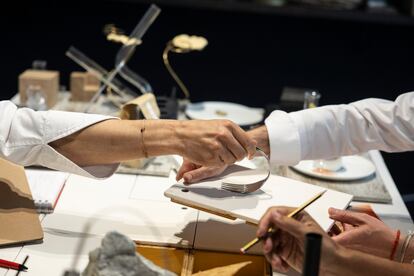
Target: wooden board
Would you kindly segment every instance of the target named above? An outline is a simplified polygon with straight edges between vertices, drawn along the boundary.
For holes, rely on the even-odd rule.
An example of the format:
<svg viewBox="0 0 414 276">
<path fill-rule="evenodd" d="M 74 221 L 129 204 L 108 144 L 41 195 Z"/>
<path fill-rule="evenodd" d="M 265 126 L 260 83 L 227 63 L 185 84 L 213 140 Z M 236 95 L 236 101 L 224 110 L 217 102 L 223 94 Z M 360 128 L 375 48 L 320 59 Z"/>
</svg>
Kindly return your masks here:
<svg viewBox="0 0 414 276">
<path fill-rule="evenodd" d="M 174 185 L 163 194 L 176 202 L 203 210 L 208 210 L 212 213 L 241 219 L 254 224 L 258 223 L 260 219 L 267 209 L 273 206 L 288 206 L 297 207 L 319 192 L 324 188 L 279 176 L 271 175 L 261 189 L 253 193 L 247 194 L 240 194 L 221 189 L 221 183 L 222 179 L 235 170 L 241 170 L 242 167 L 234 165 L 227 169 L 224 173 L 217 177 L 213 178 L 191 185 L 186 185 L 178 183 Z M 329 207 L 334 207 L 340 209 L 344 209 L 348 206 L 352 199 L 352 195 L 347 194 L 331 190 L 328 190 L 323 196 L 305 209 L 321 226 L 324 230 L 328 231 L 334 222 L 329 218 L 327 211 Z"/>
</svg>

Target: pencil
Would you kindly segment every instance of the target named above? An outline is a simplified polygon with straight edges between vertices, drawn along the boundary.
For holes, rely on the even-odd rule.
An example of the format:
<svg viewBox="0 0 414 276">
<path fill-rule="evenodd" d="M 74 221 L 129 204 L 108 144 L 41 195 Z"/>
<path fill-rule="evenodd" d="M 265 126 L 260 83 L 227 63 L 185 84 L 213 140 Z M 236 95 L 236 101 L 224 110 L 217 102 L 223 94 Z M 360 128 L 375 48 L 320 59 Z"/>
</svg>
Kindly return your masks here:
<svg viewBox="0 0 414 276">
<path fill-rule="evenodd" d="M 277 230 L 273 228 L 269 228 L 265 236 L 261 237 L 257 237 L 248 243 L 240 249 L 241 253 L 244 254 L 253 246 L 259 242 L 261 240 L 266 238 Z M 326 191 L 327 190 L 322 191 L 311 198 L 308 201 L 304 203 L 289 214 L 288 213 L 288 217 L 293 217 L 296 215 L 312 203 L 323 195 Z"/>
</svg>

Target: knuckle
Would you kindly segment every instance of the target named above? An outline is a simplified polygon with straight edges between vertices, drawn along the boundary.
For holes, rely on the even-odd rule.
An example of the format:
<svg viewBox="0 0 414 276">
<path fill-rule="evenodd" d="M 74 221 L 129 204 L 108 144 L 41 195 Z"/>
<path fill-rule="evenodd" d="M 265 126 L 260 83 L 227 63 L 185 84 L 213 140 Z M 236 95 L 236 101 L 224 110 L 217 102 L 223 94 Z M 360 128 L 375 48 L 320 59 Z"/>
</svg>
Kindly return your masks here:
<svg viewBox="0 0 414 276">
<path fill-rule="evenodd" d="M 220 150 L 221 148 L 221 146 L 219 142 L 214 142 L 212 145 L 212 150 L 216 152 Z"/>
<path fill-rule="evenodd" d="M 217 138 L 222 139 L 222 138 L 226 138 L 228 135 L 228 130 L 226 129 L 220 129 L 217 133 Z"/>
<path fill-rule="evenodd" d="M 223 120 L 223 126 L 227 127 L 225 128 L 229 128 L 233 127 L 233 123 L 234 124 L 232 121 L 228 120 Z"/>
</svg>

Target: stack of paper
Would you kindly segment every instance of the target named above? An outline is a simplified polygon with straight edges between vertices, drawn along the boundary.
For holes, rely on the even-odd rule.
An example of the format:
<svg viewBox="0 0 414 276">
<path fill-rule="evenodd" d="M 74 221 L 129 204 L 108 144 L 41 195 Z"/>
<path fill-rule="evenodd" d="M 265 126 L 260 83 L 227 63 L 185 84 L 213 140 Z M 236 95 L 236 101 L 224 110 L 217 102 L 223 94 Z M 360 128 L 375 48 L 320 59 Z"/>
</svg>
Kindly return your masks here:
<svg viewBox="0 0 414 276">
<path fill-rule="evenodd" d="M 61 172 L 48 170 L 36 169 L 26 169 L 26 173 L 32 194 L 38 213 L 51 213 L 55 207 L 59 197 L 64 187 L 67 178 L 70 174 Z"/>
</svg>

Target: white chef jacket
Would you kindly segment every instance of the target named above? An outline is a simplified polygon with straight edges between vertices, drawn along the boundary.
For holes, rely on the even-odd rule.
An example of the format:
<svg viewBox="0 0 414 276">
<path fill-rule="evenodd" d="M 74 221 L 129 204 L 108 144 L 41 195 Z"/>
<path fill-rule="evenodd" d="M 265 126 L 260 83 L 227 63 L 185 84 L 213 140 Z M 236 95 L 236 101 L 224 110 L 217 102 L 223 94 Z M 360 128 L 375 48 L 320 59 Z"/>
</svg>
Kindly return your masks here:
<svg viewBox="0 0 414 276">
<path fill-rule="evenodd" d="M 323 158 L 332 158 L 344 155 L 349 155 L 376 149 L 391 152 L 414 150 L 414 91 L 401 95 L 394 101 L 372 98 L 359 101 L 346 105 L 331 105 L 288 113 L 281 111 L 274 111 L 265 121 L 269 137 L 271 162 L 277 164 L 292 165 L 297 163 L 301 160 L 309 160 Z"/>
<path fill-rule="evenodd" d="M 106 116 L 79 113 L 56 111 L 36 111 L 26 108 L 17 108 L 11 101 L 0 101 L 0 157 L 24 166 L 33 165 L 39 165 L 53 169 L 69 172 L 85 176 L 97 178 L 104 178 L 113 174 L 116 170 L 119 164 L 111 164 L 99 166 L 87 166 L 81 167 L 57 152 L 48 144 L 58 139 L 62 138 L 98 122 L 115 118 Z"/>
</svg>

